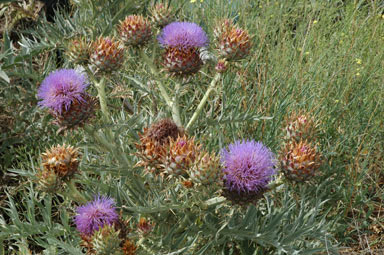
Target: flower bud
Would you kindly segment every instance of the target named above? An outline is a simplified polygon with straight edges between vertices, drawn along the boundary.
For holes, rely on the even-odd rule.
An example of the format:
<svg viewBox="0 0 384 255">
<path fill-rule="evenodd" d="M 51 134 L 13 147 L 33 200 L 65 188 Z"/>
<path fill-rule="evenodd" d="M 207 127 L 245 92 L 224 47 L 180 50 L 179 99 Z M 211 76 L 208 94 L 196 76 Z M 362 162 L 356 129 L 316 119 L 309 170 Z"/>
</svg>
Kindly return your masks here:
<svg viewBox="0 0 384 255">
<path fill-rule="evenodd" d="M 154 25 L 160 28 L 162 28 L 167 25 L 173 20 L 172 13 L 172 9 L 170 6 L 163 3 L 156 3 L 156 4 L 152 6 L 150 10 L 149 10 L 152 16 L 151 15 L 151 19 Z"/>
<path fill-rule="evenodd" d="M 135 46 L 140 46 L 145 44 L 151 39 L 152 33 L 149 21 L 141 15 L 130 15 L 125 18 L 125 20 L 120 22 L 119 31 L 122 41 L 128 45 Z"/>
<path fill-rule="evenodd" d="M 90 62 L 97 67 L 100 71 L 105 72 L 111 72 L 116 71 L 120 68 L 123 63 L 124 59 L 124 52 L 123 45 L 119 42 L 112 38 L 105 37 L 100 37 L 92 44 L 92 49 Z"/>
<path fill-rule="evenodd" d="M 215 153 L 209 153 L 202 151 L 197 158 L 198 158 L 192 168 L 190 169 L 189 174 L 191 178 L 194 182 L 203 184 L 204 185 L 208 185 L 212 184 L 219 183 L 222 177 L 222 168 L 221 164 L 220 159 Z"/>
<path fill-rule="evenodd" d="M 286 145 L 280 156 L 281 169 L 287 179 L 294 181 L 301 182 L 308 180 L 311 177 L 315 175 L 317 171 L 321 164 L 321 157 L 314 147 L 306 141 L 300 141 L 299 143 L 293 140 L 291 143 L 286 144 Z"/>
<path fill-rule="evenodd" d="M 226 59 L 228 61 L 235 61 L 240 60 L 244 58 L 249 54 L 251 47 L 251 43 L 249 35 L 247 31 L 235 25 L 230 21 L 224 19 L 224 22 L 215 29 L 215 33 L 217 38 L 217 45 L 219 56 Z"/>
<path fill-rule="evenodd" d="M 84 65 L 88 63 L 90 55 L 90 45 L 85 38 L 81 37 L 80 38 L 76 38 L 70 41 L 67 45 L 66 52 L 65 52 L 70 61 L 75 64 Z"/>
<path fill-rule="evenodd" d="M 95 250 L 95 254 L 100 255 L 123 255 L 123 253 L 122 249 L 120 245 L 122 241 L 119 237 L 119 231 L 115 229 L 113 225 L 105 225 L 105 226 L 94 233 L 92 237 L 92 248 L 94 252 Z"/>
<path fill-rule="evenodd" d="M 317 127 L 318 125 L 313 118 L 309 117 L 307 114 L 300 112 L 298 113 L 293 113 L 290 117 L 286 119 L 286 126 L 284 129 L 285 134 L 284 139 L 284 140 L 288 141 L 295 140 L 296 142 L 300 142 L 302 140 L 308 140 L 315 139 L 317 131 Z"/>
<path fill-rule="evenodd" d="M 224 73 L 228 68 L 228 62 L 224 59 L 219 59 L 217 63 L 215 69 L 218 73 Z"/>
</svg>

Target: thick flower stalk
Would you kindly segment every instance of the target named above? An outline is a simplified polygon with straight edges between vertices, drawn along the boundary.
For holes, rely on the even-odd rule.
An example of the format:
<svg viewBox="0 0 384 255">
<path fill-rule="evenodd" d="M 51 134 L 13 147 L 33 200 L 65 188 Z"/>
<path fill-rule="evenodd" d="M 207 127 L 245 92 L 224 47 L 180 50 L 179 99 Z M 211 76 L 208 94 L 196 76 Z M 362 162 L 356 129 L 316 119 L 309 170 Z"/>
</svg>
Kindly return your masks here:
<svg viewBox="0 0 384 255">
<path fill-rule="evenodd" d="M 115 203 L 112 199 L 105 197 L 99 196 L 101 197 L 97 197 L 92 201 L 83 206 L 77 207 L 77 213 L 74 220 L 77 228 L 81 235 L 88 236 L 92 236 L 96 230 L 97 231 L 101 228 L 106 225 L 111 225 L 118 222 L 119 218 L 115 207 Z"/>
<path fill-rule="evenodd" d="M 247 30 L 241 28 L 236 25 L 230 20 L 226 19 L 227 20 L 219 21 L 219 22 L 214 31 L 215 36 L 217 41 L 217 48 L 219 56 L 226 59 L 228 61 L 235 61 L 240 60 L 246 57 L 249 53 L 251 48 L 251 44 L 250 37 Z"/>
<path fill-rule="evenodd" d="M 148 128 L 144 128 L 144 132 L 141 134 L 139 134 L 140 138 L 140 142 L 135 145 L 138 150 L 137 154 L 140 159 L 137 165 L 144 167 L 147 173 L 153 173 L 156 175 L 160 174 L 160 170 L 162 167 L 162 159 L 165 155 L 169 145 L 170 139 L 176 139 L 184 133 L 182 129 L 177 126 L 172 120 L 168 119 L 163 119 L 153 124 Z"/>
<path fill-rule="evenodd" d="M 309 179 L 315 175 L 321 164 L 321 156 L 311 144 L 306 141 L 295 142 L 294 140 L 287 144 L 283 150 L 280 155 L 281 170 L 286 178 L 292 181 L 303 182 Z"/>
<path fill-rule="evenodd" d="M 124 59 L 124 49 L 122 44 L 118 41 L 113 38 L 105 37 L 99 37 L 92 45 L 92 49 L 90 59 L 91 64 L 95 65 L 101 72 L 107 73 L 116 71 L 120 68 L 123 63 Z"/>
<path fill-rule="evenodd" d="M 38 90 L 38 98 L 42 100 L 38 103 L 41 107 L 49 109 L 51 114 L 56 118 L 56 122 L 60 127 L 68 129 L 83 125 L 89 118 L 93 116 L 96 102 L 95 99 L 88 95 L 85 91 L 89 84 L 86 76 L 73 69 L 61 69 L 52 73 L 45 78 Z"/>
<path fill-rule="evenodd" d="M 199 48 L 203 47 L 208 45 L 208 37 L 202 28 L 195 23 L 185 22 L 173 22 L 166 26 L 158 37 L 159 44 L 166 50 L 163 56 L 163 66 L 171 73 L 178 75 L 187 75 L 196 73 L 199 70 L 203 63 L 200 57 Z"/>
<path fill-rule="evenodd" d="M 265 146 L 261 142 L 249 141 L 244 140 L 242 141 L 237 141 L 222 150 L 221 155 L 223 167 L 223 171 L 224 191 L 223 195 L 234 202 L 241 204 L 250 202 L 254 202 L 261 197 L 266 190 L 275 173 L 275 163 L 274 154 Z"/>
<path fill-rule="evenodd" d="M 120 22 L 119 31 L 122 40 L 126 45 L 135 46 L 141 46 L 146 44 L 150 40 L 152 36 L 152 32 L 150 23 L 147 19 L 140 15 L 128 15 L 124 20 Z"/>
<path fill-rule="evenodd" d="M 172 22 L 173 18 L 172 8 L 169 4 L 165 4 L 160 2 L 161 3 L 157 3 L 150 8 L 151 17 L 152 23 L 156 26 L 160 28 L 162 28 Z"/>
</svg>

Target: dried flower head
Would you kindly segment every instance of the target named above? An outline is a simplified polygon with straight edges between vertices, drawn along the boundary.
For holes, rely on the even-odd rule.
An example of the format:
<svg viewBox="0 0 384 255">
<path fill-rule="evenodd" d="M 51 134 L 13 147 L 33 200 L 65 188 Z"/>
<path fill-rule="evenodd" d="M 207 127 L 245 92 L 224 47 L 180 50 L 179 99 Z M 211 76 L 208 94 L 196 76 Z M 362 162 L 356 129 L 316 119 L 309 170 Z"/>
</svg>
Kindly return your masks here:
<svg viewBox="0 0 384 255">
<path fill-rule="evenodd" d="M 114 200 L 106 197 L 99 196 L 95 198 L 95 200 L 90 202 L 83 206 L 77 207 L 77 214 L 74 220 L 78 231 L 83 235 L 88 236 L 93 235 L 93 233 L 101 228 L 105 225 L 112 225 L 118 221 L 119 217 L 114 206 L 115 206 Z"/>
<path fill-rule="evenodd" d="M 283 151 L 280 156 L 281 168 L 286 178 L 293 181 L 302 182 L 307 180 L 311 177 L 315 175 L 317 171 L 321 164 L 321 157 L 314 147 L 306 141 L 297 142 L 293 140 L 286 145 Z"/>
<path fill-rule="evenodd" d="M 60 69 L 49 74 L 43 81 L 38 90 L 38 97 L 42 100 L 38 104 L 43 107 L 51 109 L 52 111 L 60 114 L 64 111 L 68 111 L 72 104 L 77 101 L 82 103 L 84 100 L 85 90 L 89 84 L 85 75 L 80 73 L 73 69 Z"/>
<path fill-rule="evenodd" d="M 152 34 L 150 23 L 147 19 L 140 15 L 128 15 L 124 20 L 120 22 L 119 31 L 122 39 L 127 45 L 138 46 L 146 44 L 151 38 Z"/>
<path fill-rule="evenodd" d="M 51 147 L 51 149 L 47 149 L 45 153 L 42 154 L 42 162 L 44 170 L 48 172 L 53 171 L 58 177 L 63 178 L 70 177 L 75 174 L 78 170 L 79 160 L 79 156 L 78 149 L 68 145 L 60 145 Z"/>
<path fill-rule="evenodd" d="M 169 4 L 165 4 L 160 2 L 161 3 L 157 3 L 151 7 L 150 11 L 151 15 L 151 19 L 154 24 L 158 27 L 162 28 L 167 25 L 173 20 L 172 9 L 170 5 Z"/>
<path fill-rule="evenodd" d="M 217 46 L 219 55 L 229 61 L 235 61 L 245 58 L 249 53 L 251 48 L 251 44 L 250 37 L 247 31 L 235 25 L 231 21 L 225 20 L 215 29 L 217 36 Z"/>
<path fill-rule="evenodd" d="M 250 200 L 258 198 L 267 188 L 267 186 L 272 179 L 272 177 L 275 173 L 274 155 L 269 149 L 260 142 L 250 141 L 242 140 L 244 141 L 238 141 L 228 146 L 228 149 L 224 148 L 221 153 L 223 168 L 223 177 L 226 194 L 231 198 L 235 200 L 241 199 L 242 196 L 245 200 Z"/>
<path fill-rule="evenodd" d="M 111 72 L 116 71 L 120 68 L 123 63 L 124 59 L 124 49 L 122 44 L 118 41 L 113 38 L 105 37 L 100 37 L 92 44 L 91 60 L 90 58 L 91 63 L 97 67 L 100 71 L 105 72 Z"/>
<path fill-rule="evenodd" d="M 171 139 L 170 141 L 169 148 L 163 156 L 161 160 L 162 162 L 163 173 L 169 177 L 178 176 L 182 175 L 183 176 L 188 176 L 188 171 L 192 166 L 195 162 L 199 152 L 201 149 L 201 145 L 195 142 L 195 137 L 189 138 L 185 135 L 183 137 L 179 137 L 176 139 Z"/>
<path fill-rule="evenodd" d="M 168 119 L 164 119 L 152 124 L 149 128 L 145 128 L 143 134 L 139 134 L 140 138 L 140 143 L 136 144 L 136 148 L 139 150 L 137 154 L 140 159 L 137 165 L 145 167 L 146 171 L 158 174 L 161 168 L 161 161 L 166 153 L 167 149 L 170 139 L 175 139 L 184 133 L 182 129 L 178 127 L 172 120 Z"/>
<path fill-rule="evenodd" d="M 164 28 L 158 38 L 159 43 L 165 48 L 165 52 L 163 56 L 163 66 L 171 73 L 179 75 L 186 75 L 196 73 L 200 68 L 203 63 L 200 57 L 199 47 L 200 48 L 208 45 L 208 37 L 202 28 L 195 23 L 185 22 L 174 22 L 164 27 Z"/>
</svg>

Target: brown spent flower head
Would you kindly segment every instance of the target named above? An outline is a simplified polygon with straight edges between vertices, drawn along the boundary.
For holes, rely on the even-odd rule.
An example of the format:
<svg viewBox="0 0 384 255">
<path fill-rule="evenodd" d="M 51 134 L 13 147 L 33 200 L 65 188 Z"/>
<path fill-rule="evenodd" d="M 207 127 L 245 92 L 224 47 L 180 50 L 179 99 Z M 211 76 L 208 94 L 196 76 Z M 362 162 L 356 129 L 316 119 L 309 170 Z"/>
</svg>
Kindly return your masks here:
<svg viewBox="0 0 384 255">
<path fill-rule="evenodd" d="M 93 64 L 103 72 L 111 72 L 115 71 L 120 68 L 123 63 L 124 59 L 124 49 L 122 44 L 118 41 L 113 38 L 104 37 L 100 37 L 92 44 L 92 50 L 91 54 L 90 61 Z"/>
<path fill-rule="evenodd" d="M 321 155 L 317 152 L 315 147 L 314 147 L 306 141 L 302 141 L 298 142 L 292 140 L 292 142 L 287 144 L 284 149 L 280 156 L 281 169 L 286 178 L 290 180 L 299 182 L 303 182 L 314 176 L 321 164 Z"/>
<path fill-rule="evenodd" d="M 66 48 L 66 52 L 65 52 L 70 61 L 76 64 L 83 65 L 87 64 L 89 60 L 90 56 L 90 44 L 84 37 L 80 37 L 72 40 L 68 43 Z"/>
<path fill-rule="evenodd" d="M 128 15 L 124 20 L 120 22 L 119 31 L 122 41 L 128 45 L 135 46 L 140 46 L 145 44 L 151 39 L 152 33 L 150 23 L 148 20 L 141 15 Z"/>
<path fill-rule="evenodd" d="M 137 230 L 140 234 L 145 235 L 146 235 L 151 232 L 154 226 L 154 224 L 148 221 L 146 218 L 142 217 L 141 217 L 137 226 Z"/>
<path fill-rule="evenodd" d="M 68 111 L 64 111 L 60 113 L 52 111 L 50 113 L 55 119 L 54 123 L 62 129 L 72 129 L 83 126 L 92 119 L 95 115 L 95 111 L 99 104 L 97 99 L 87 94 L 83 94 L 83 101 L 75 100 L 71 103 L 71 107 Z"/>
<path fill-rule="evenodd" d="M 184 134 L 183 130 L 176 125 L 172 120 L 168 119 L 164 119 L 152 124 L 149 128 L 145 128 L 143 134 L 139 134 L 140 139 L 140 143 L 136 144 L 136 148 L 139 150 L 137 154 L 140 159 L 137 165 L 145 167 L 147 172 L 151 172 L 156 174 L 156 175 L 160 173 L 161 165 L 162 158 L 165 156 L 170 139 L 175 139 L 179 136 Z"/>
<path fill-rule="evenodd" d="M 209 153 L 202 150 L 199 154 L 195 163 L 189 172 L 189 175 L 194 182 L 206 185 L 214 184 L 218 184 L 222 178 L 222 166 L 220 161 L 220 157 L 214 153 Z"/>
<path fill-rule="evenodd" d="M 233 22 L 228 20 L 224 20 L 221 25 L 218 26 L 215 30 L 215 34 L 217 38 L 217 46 L 220 57 L 224 58 L 228 61 L 235 61 L 240 60 L 246 57 L 249 53 L 251 48 L 251 44 L 250 37 L 247 31 L 233 24 Z"/>
<path fill-rule="evenodd" d="M 171 73 L 177 75 L 188 75 L 197 73 L 200 69 L 204 62 L 201 60 L 199 50 L 196 48 L 181 49 L 176 47 L 168 47 L 164 53 L 163 58 L 163 66 Z"/>
<path fill-rule="evenodd" d="M 151 7 L 149 11 L 150 11 L 151 15 L 151 19 L 154 25 L 160 28 L 162 28 L 167 25 L 173 21 L 172 8 L 171 6 L 165 4 L 160 2 L 161 3 L 157 3 Z"/>
<path fill-rule="evenodd" d="M 313 118 L 302 112 L 297 112 L 299 113 L 294 112 L 290 117 L 286 118 L 286 126 L 284 130 L 285 135 L 283 139 L 287 141 L 294 140 L 298 142 L 302 140 L 306 140 L 310 141 L 315 139 L 317 135 L 317 130 L 318 124 Z"/>
<path fill-rule="evenodd" d="M 79 161 L 79 154 L 78 149 L 68 145 L 63 144 L 63 145 L 54 146 L 49 149 L 44 153 L 42 155 L 42 162 L 44 170 L 42 170 L 46 172 L 46 175 L 52 175 L 48 173 L 53 171 L 58 177 L 63 178 L 68 178 L 74 175 L 78 171 Z"/>
<path fill-rule="evenodd" d="M 163 174 L 167 175 L 169 178 L 175 176 L 187 176 L 189 168 L 194 164 L 197 158 L 198 154 L 201 149 L 201 145 L 195 142 L 194 137 L 189 138 L 185 135 L 183 137 L 179 137 L 176 139 L 171 139 L 167 153 L 163 156 L 162 160 Z"/>
</svg>

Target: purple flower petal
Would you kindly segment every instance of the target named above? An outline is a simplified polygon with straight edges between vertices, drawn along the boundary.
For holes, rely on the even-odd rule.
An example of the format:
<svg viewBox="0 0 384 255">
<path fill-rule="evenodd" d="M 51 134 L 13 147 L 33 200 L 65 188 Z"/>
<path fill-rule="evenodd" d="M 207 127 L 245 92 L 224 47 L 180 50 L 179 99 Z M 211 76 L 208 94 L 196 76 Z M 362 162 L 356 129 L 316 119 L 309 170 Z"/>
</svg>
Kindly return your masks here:
<svg viewBox="0 0 384 255">
<path fill-rule="evenodd" d="M 161 34 L 157 38 L 160 44 L 164 47 L 170 47 L 191 48 L 199 48 L 208 45 L 208 38 L 206 34 L 202 28 L 195 23 L 187 22 L 173 22 L 168 25 L 162 30 Z"/>
<path fill-rule="evenodd" d="M 265 146 L 261 142 L 249 141 L 242 140 L 244 141 L 238 141 L 228 146 L 228 149 L 224 148 L 221 153 L 222 158 L 224 178 L 225 184 L 229 190 L 239 192 L 256 192 L 265 188 L 271 180 L 274 173 L 275 175 L 274 162 L 274 154 Z"/>
<path fill-rule="evenodd" d="M 77 208 L 77 214 L 74 220 L 78 231 L 82 234 L 89 236 L 93 234 L 93 233 L 101 228 L 105 225 L 111 225 L 116 222 L 117 222 L 119 217 L 114 206 L 115 205 L 114 200 L 106 197 L 96 197 L 95 200 Z"/>
<path fill-rule="evenodd" d="M 43 100 L 38 103 L 42 107 L 49 108 L 55 112 L 61 114 L 62 111 L 68 111 L 72 102 L 75 100 L 83 101 L 84 92 L 88 85 L 87 79 L 86 75 L 78 73 L 75 69 L 61 69 L 56 71 L 49 74 L 44 80 L 38 90 L 38 98 Z"/>
</svg>

